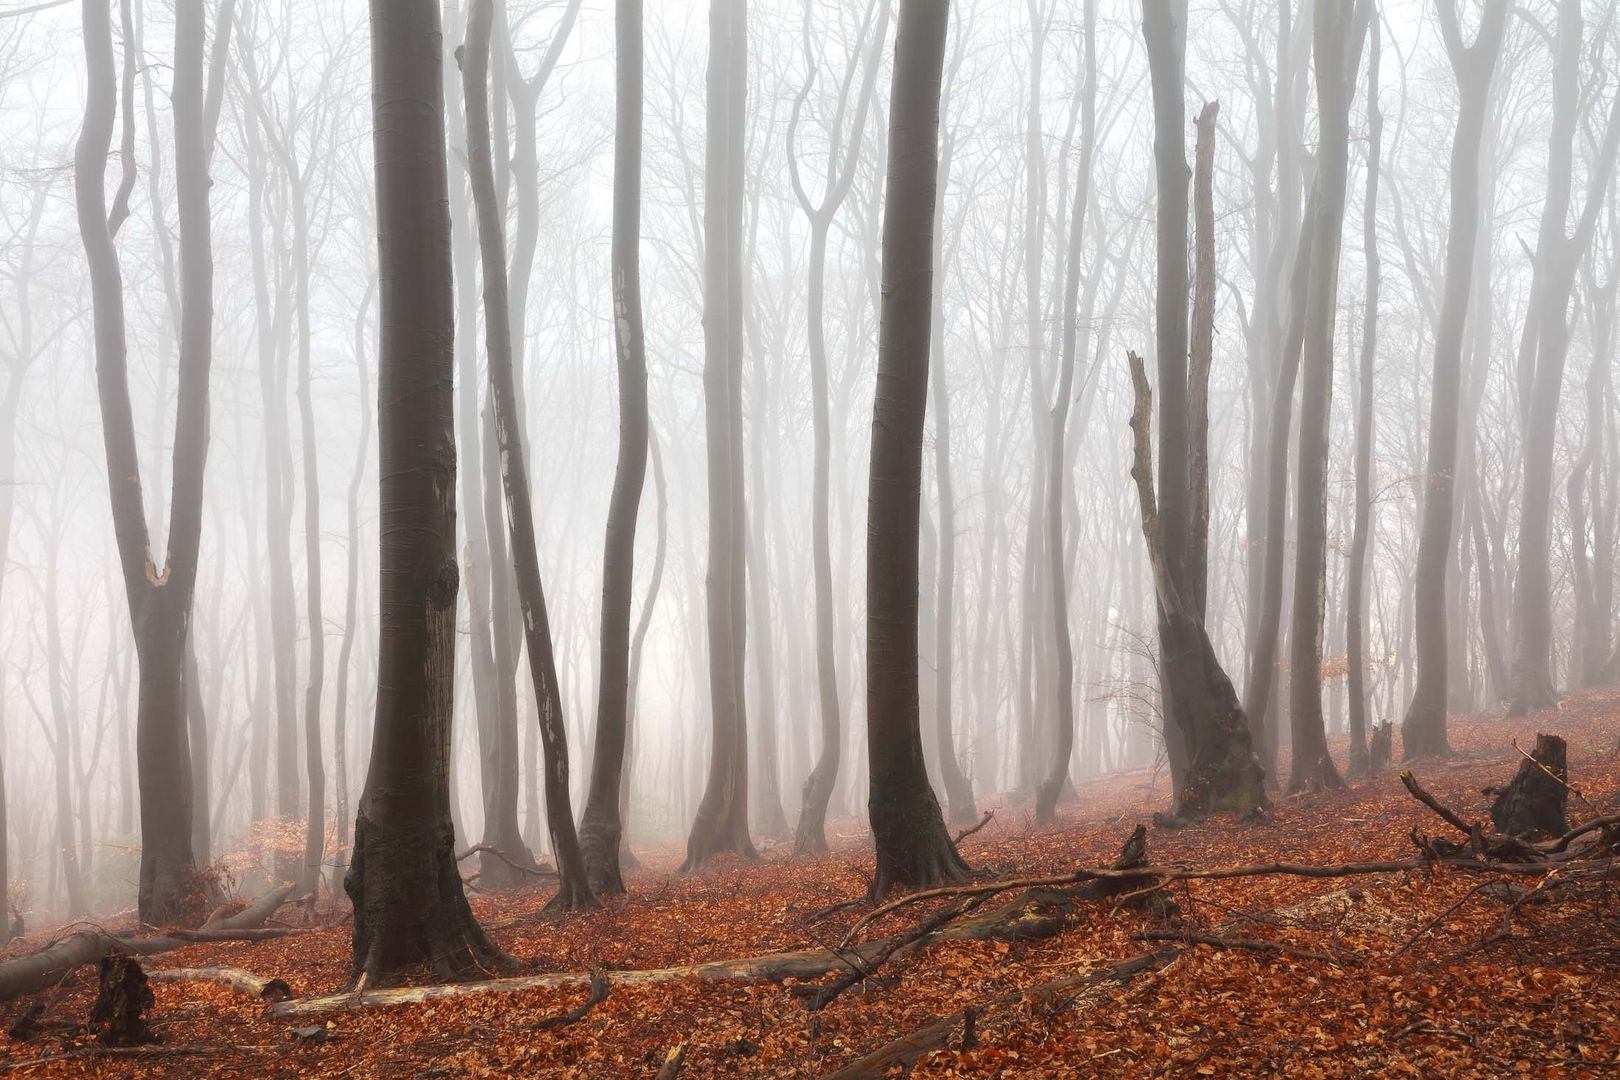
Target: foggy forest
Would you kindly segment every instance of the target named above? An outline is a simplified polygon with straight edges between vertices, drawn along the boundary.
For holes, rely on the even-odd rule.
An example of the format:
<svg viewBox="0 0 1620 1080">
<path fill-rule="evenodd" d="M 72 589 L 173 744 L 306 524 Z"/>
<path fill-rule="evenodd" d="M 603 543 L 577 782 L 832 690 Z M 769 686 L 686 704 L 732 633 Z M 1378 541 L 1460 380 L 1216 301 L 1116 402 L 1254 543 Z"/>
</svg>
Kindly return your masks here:
<svg viewBox="0 0 1620 1080">
<path fill-rule="evenodd" d="M 295 0 L 0 0 L 0 1066 L 23 1075 L 759 1077 L 1585 1075 L 1620 1065 L 1620 400 L 1620 4 L 1615 0 Z"/>
</svg>

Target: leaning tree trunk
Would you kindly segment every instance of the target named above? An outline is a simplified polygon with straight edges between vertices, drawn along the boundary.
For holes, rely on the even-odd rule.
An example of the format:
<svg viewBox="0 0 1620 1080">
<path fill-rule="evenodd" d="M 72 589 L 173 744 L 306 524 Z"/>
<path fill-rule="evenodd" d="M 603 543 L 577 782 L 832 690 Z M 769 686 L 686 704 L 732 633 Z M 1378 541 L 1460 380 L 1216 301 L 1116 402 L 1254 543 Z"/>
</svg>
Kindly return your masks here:
<svg viewBox="0 0 1620 1080">
<path fill-rule="evenodd" d="M 630 635 L 635 535 L 647 464 L 649 432 L 647 377 L 639 260 L 641 196 L 643 90 L 643 0 L 615 0 L 616 110 L 611 268 L 620 411 L 620 443 L 606 527 L 597 722 L 588 793 L 580 828 L 580 841 L 591 888 L 598 893 L 623 893 L 619 854 L 623 839 L 620 787 L 624 781 L 630 685 Z"/>
<path fill-rule="evenodd" d="M 1446 719 L 1448 701 L 1447 576 L 1457 545 L 1453 532 L 1463 368 L 1463 340 L 1475 271 L 1474 258 L 1480 229 L 1481 147 L 1492 82 L 1506 22 L 1507 0 L 1490 0 L 1473 46 L 1463 46 L 1453 0 L 1441 0 L 1437 6 L 1443 37 L 1458 85 L 1460 105 L 1451 158 L 1451 202 L 1443 297 L 1436 331 L 1427 470 L 1416 571 L 1415 618 L 1417 674 L 1412 700 L 1401 726 L 1404 758 L 1447 754 Z"/>
<path fill-rule="evenodd" d="M 368 775 L 356 817 L 354 854 L 344 884 L 354 906 L 353 988 L 393 981 L 426 964 L 441 979 L 461 977 L 509 962 L 483 933 L 470 910 L 455 859 L 448 779 L 454 691 L 457 570 L 455 515 L 456 478 L 452 389 L 454 332 L 439 10 L 434 0 L 371 0 L 371 28 L 380 284 L 379 443 L 381 571 L 376 720 Z"/>
<path fill-rule="evenodd" d="M 1373 398 L 1381 269 L 1377 240 L 1377 200 L 1380 175 L 1383 115 L 1378 100 L 1380 57 L 1380 20 L 1371 20 L 1366 104 L 1368 129 L 1363 225 L 1365 284 L 1354 458 L 1355 485 L 1353 523 L 1346 584 L 1346 642 L 1350 777 L 1368 773 L 1366 658 L 1365 638 L 1367 623 L 1365 614 L 1367 555 L 1371 523 L 1372 469 L 1375 412 Z"/>
<path fill-rule="evenodd" d="M 1059 378 L 1052 409 L 1046 492 L 1046 544 L 1056 675 L 1053 741 L 1049 766 L 1035 792 L 1036 821 L 1050 822 L 1069 779 L 1075 724 L 1073 646 L 1069 624 L 1068 589 L 1063 511 L 1070 475 L 1065 449 L 1078 338 L 1080 259 L 1082 252 L 1094 148 L 1096 88 L 1095 18 L 1096 0 L 1086 0 L 1084 18 L 1086 81 L 1081 91 L 1081 152 L 1068 241 Z M 948 629 L 941 634 L 948 641 Z"/>
<path fill-rule="evenodd" d="M 746 0 L 711 0 L 705 173 L 704 306 L 705 363 L 703 375 L 708 464 L 709 524 L 706 611 L 709 642 L 709 683 L 713 725 L 708 780 L 689 834 L 684 871 L 697 870 L 715 854 L 730 850 L 750 859 L 756 855 L 748 830 L 746 709 L 743 689 L 745 646 L 741 393 L 742 327 L 742 220 L 747 36 Z"/>
<path fill-rule="evenodd" d="M 1306 296 L 1296 500 L 1296 562 L 1290 643 L 1289 704 L 1292 745 L 1289 791 L 1343 787 L 1343 781 L 1327 749 L 1322 704 L 1321 669 L 1327 547 L 1326 480 L 1338 277 L 1347 183 L 1350 103 L 1370 6 L 1365 0 L 1352 12 L 1352 0 L 1318 0 L 1313 31 L 1319 119 L 1318 190 L 1315 221 L 1305 224 L 1316 231 Z"/>
<path fill-rule="evenodd" d="M 927 401 L 940 97 L 948 6 L 928 0 L 900 0 L 893 78 L 883 225 L 879 356 L 871 441 L 867 560 L 867 706 L 870 821 L 876 845 L 876 870 L 871 895 L 881 897 L 893 886 L 916 888 L 964 878 L 968 870 L 953 844 L 927 776 L 920 731 L 918 606 L 923 437 Z"/>
<path fill-rule="evenodd" d="M 534 528 L 530 486 L 513 370 L 503 226 L 499 216 L 490 147 L 487 81 L 494 0 L 473 0 L 462 61 L 467 122 L 469 171 L 481 249 L 490 396 L 494 416 L 512 559 L 539 719 L 544 764 L 546 810 L 559 876 L 559 890 L 549 906 L 566 910 L 595 904 L 576 832 L 570 802 L 567 736 Z M 515 817 L 515 792 L 510 804 Z"/>
</svg>

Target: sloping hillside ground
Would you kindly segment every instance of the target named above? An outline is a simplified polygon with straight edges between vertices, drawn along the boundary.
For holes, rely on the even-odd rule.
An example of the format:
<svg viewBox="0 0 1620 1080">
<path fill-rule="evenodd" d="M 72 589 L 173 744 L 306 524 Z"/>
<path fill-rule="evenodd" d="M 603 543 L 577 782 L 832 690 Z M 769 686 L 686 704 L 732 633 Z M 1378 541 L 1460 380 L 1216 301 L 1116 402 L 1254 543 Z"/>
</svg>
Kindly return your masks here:
<svg viewBox="0 0 1620 1080">
<path fill-rule="evenodd" d="M 1169 884 L 1178 914 L 1173 929 L 1162 913 L 1108 900 L 1075 903 L 1061 934 L 1038 941 L 944 941 L 884 964 L 876 978 L 811 1013 L 790 985 L 687 979 L 616 987 L 577 1023 L 539 1027 L 585 1002 L 584 986 L 472 995 L 428 1003 L 333 1012 L 313 1039 L 293 1035 L 322 1021 L 269 1018 L 264 1004 L 239 991 L 204 983 L 154 985 L 156 1047 L 111 1058 L 74 1049 L 89 1039 L 54 1034 L 0 1043 L 0 1069 L 22 1075 L 552 1076 L 653 1077 L 677 1044 L 687 1045 L 682 1076 L 823 1076 L 937 1020 L 975 1008 L 972 1026 L 945 1024 L 944 1047 L 921 1055 L 911 1076 L 1576 1075 L 1620 1068 L 1620 910 L 1613 880 L 1564 889 L 1541 875 L 1496 875 L 1449 868 L 1321 879 L 1273 875 Z M 780 848 L 752 866 L 726 862 L 699 877 L 675 877 L 676 849 L 642 852 L 647 867 L 630 876 L 631 893 L 598 912 L 557 918 L 543 913 L 544 890 L 474 900 L 479 915 L 500 944 L 541 972 L 652 968 L 836 944 L 869 907 L 813 915 L 864 890 L 870 861 L 853 823 L 842 822 L 833 857 L 794 861 Z M 1340 793 L 1280 799 L 1272 822 L 1215 821 L 1184 829 L 1148 829 L 1149 857 L 1154 867 L 1405 860 L 1418 855 L 1411 833 L 1464 839 L 1410 796 L 1392 770 Z M 1519 721 L 1477 716 L 1453 721 L 1454 759 L 1417 765 L 1421 785 L 1468 820 L 1488 821 L 1485 786 L 1506 783 L 1541 730 L 1569 740 L 1571 824 L 1620 809 L 1620 692 L 1573 696 L 1560 709 Z M 1108 866 L 1131 829 L 1165 801 L 1144 772 L 1084 785 L 1055 828 L 1035 829 L 1025 807 L 1006 806 L 962 847 L 985 880 L 1063 874 L 1078 866 Z M 253 944 L 201 945 L 144 960 L 149 969 L 227 964 L 285 980 L 299 996 L 337 992 L 347 971 L 348 929 L 344 927 Z M 50 1016 L 82 1019 L 94 995 L 94 970 L 47 996 Z M 917 904 L 864 929 L 862 939 L 905 931 L 933 908 Z M 1151 949 L 1161 952 L 1128 978 L 1082 978 Z M 1144 941 L 1133 935 L 1170 930 L 1221 939 L 1228 945 Z M 1059 982 L 1021 998 L 1009 992 Z"/>
</svg>

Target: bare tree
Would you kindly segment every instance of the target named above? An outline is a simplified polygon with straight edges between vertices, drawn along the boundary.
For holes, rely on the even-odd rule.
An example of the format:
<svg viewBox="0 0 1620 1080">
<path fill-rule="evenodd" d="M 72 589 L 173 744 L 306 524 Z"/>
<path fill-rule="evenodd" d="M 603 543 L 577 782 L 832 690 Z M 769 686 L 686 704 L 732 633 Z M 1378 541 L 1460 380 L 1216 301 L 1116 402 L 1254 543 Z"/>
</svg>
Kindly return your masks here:
<svg viewBox="0 0 1620 1080">
<path fill-rule="evenodd" d="M 747 828 L 747 732 L 744 689 L 745 625 L 745 512 L 743 492 L 741 406 L 743 255 L 744 113 L 747 47 L 746 0 L 711 0 L 704 197 L 704 407 L 707 441 L 709 505 L 707 607 L 710 695 L 713 725 L 708 781 L 689 835 L 684 870 L 696 870 L 717 852 L 732 851 L 750 858 L 756 855 Z"/>
<path fill-rule="evenodd" d="M 513 369 L 504 234 L 496 204 L 497 196 L 489 138 L 488 81 L 491 30 L 494 18 L 493 0 L 473 0 L 462 59 L 471 187 L 478 221 L 482 267 L 490 397 L 495 424 L 510 544 L 539 719 L 544 764 L 547 818 L 559 873 L 559 890 L 549 906 L 563 910 L 596 905 L 575 828 L 570 800 L 567 736 L 535 535 L 526 450 L 521 435 Z"/>
<path fill-rule="evenodd" d="M 921 743 L 918 656 L 919 541 L 924 423 L 927 403 L 940 102 L 948 14 L 946 5 L 922 0 L 900 0 L 892 90 L 882 244 L 882 291 L 878 370 L 872 429 L 867 558 L 867 712 L 870 788 L 868 809 L 876 847 L 876 872 L 871 893 L 879 898 L 892 887 L 918 887 L 962 879 L 969 869 L 955 850 L 927 775 Z"/>
<path fill-rule="evenodd" d="M 434 0 L 373 0 L 371 7 L 373 107 L 378 222 L 380 346 L 378 397 L 381 562 L 377 708 L 371 758 L 355 824 L 355 852 L 344 883 L 354 907 L 352 986 L 356 989 L 397 979 L 412 968 L 427 964 L 440 979 L 507 965 L 507 959 L 487 938 L 470 911 L 455 860 L 449 782 L 455 663 L 456 559 L 455 501 L 456 481 L 452 386 L 454 332 L 439 10 Z"/>
<path fill-rule="evenodd" d="M 619 386 L 620 442 L 605 541 L 598 711 L 590 784 L 579 834 L 591 887 L 598 893 L 624 892 L 619 862 L 623 830 L 620 787 L 624 783 L 628 717 L 630 710 L 630 635 L 635 533 L 647 466 L 649 431 L 647 374 L 640 271 L 643 80 L 643 0 L 616 0 L 615 13 L 615 124 L 612 289 Z"/>
<path fill-rule="evenodd" d="M 1403 755 L 1408 758 L 1447 753 L 1448 662 L 1446 583 L 1456 544 L 1452 531 L 1455 499 L 1454 480 L 1458 465 L 1458 432 L 1462 397 L 1463 341 L 1474 274 L 1475 251 L 1480 229 L 1481 145 L 1494 74 L 1506 26 L 1508 0 L 1489 0 L 1472 46 L 1463 45 L 1454 0 L 1438 0 L 1436 9 L 1446 49 L 1459 89 L 1459 111 L 1451 158 L 1451 204 L 1442 305 L 1436 330 L 1433 386 L 1430 401 L 1429 453 L 1416 572 L 1415 612 L 1417 679 L 1410 705 L 1402 724 Z"/>
</svg>

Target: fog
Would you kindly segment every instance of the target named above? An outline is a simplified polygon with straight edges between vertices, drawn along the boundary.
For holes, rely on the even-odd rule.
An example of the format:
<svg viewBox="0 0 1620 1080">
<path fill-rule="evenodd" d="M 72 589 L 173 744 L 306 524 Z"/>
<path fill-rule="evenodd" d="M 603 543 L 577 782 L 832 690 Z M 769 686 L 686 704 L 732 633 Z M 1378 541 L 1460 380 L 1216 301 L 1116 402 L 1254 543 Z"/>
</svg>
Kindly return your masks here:
<svg viewBox="0 0 1620 1080">
<path fill-rule="evenodd" d="M 192 861 L 249 894 L 308 858 L 313 731 L 321 770 L 317 888 L 341 896 L 380 696 L 379 268 L 369 10 L 357 2 L 134 0 L 10 4 L 0 9 L 0 697 L 8 903 L 28 927 L 143 905 L 143 801 L 165 797 L 137 776 L 137 643 L 115 529 L 93 295 L 74 173 L 86 111 L 85 19 L 98 4 L 111 20 L 117 110 L 104 186 L 121 273 L 129 410 L 152 567 L 165 576 L 185 486 L 175 475 L 187 316 L 180 219 L 199 205 L 184 180 L 176 11 L 207 17 L 202 77 L 218 108 L 204 198 L 212 248 L 206 455 L 184 695 Z M 1456 269 L 1454 137 L 1466 103 L 1434 4 L 1191 0 L 1185 48 L 1185 155 L 1190 168 L 1199 107 L 1219 102 L 1213 131 L 1207 577 L 1201 624 L 1254 729 L 1254 756 L 1272 780 L 1332 784 L 1302 764 L 1296 552 L 1302 492 L 1286 495 L 1281 533 L 1267 526 L 1275 424 L 1293 485 L 1323 435 L 1319 680 L 1307 675 L 1338 770 L 1421 695 L 1420 534 L 1441 473 L 1449 511 L 1435 540 L 1441 713 L 1540 708 L 1554 690 L 1615 679 L 1615 549 L 1620 473 L 1612 370 L 1620 227 L 1614 168 L 1620 26 L 1603 0 L 1539 0 L 1511 9 L 1484 83 L 1475 255 Z M 941 96 L 930 390 L 922 459 L 918 665 L 923 759 L 953 826 L 992 808 L 1026 819 L 1057 752 L 1065 784 L 1138 769 L 1146 801 L 1181 807 L 1179 745 L 1166 752 L 1161 613 L 1133 476 L 1131 350 L 1160 382 L 1154 94 L 1139 2 L 959 0 L 950 6 Z M 842 751 L 825 812 L 829 837 L 865 836 L 869 798 L 868 521 L 883 285 L 896 11 L 883 0 L 757 1 L 747 5 L 735 274 L 740 421 L 730 562 L 740 593 L 747 844 L 792 850 L 830 707 Z M 604 544 L 621 438 L 614 269 L 615 27 L 613 4 L 497 2 L 490 78 L 493 182 L 504 237 L 520 420 L 575 816 L 588 802 L 602 678 Z M 630 852 L 687 841 L 715 761 L 711 422 L 705 395 L 707 250 L 709 14 L 701 4 L 652 0 L 646 6 L 639 256 L 650 446 L 632 546 L 625 830 Z M 504 511 L 462 73 L 468 11 L 452 0 L 442 10 L 454 303 L 459 584 L 449 798 L 457 853 L 483 842 L 515 858 L 558 858 Z M 1334 167 L 1313 25 L 1338 9 L 1372 27 L 1350 64 L 1342 204 L 1318 320 L 1291 281 L 1300 239 L 1325 213 L 1311 193 Z M 817 364 L 825 364 L 827 580 L 816 589 Z M 1436 368 L 1449 336 L 1459 364 L 1444 398 L 1458 432 L 1453 463 L 1434 469 Z M 1296 302 L 1305 339 L 1301 407 L 1280 414 L 1275 401 Z M 1353 611 L 1357 491 L 1367 504 L 1361 608 Z M 1478 0 L 1458 0 L 1460 42 L 1473 42 L 1492 15 Z M 1052 597 L 1064 598 L 1073 689 L 1063 681 Z M 1265 640 L 1267 552 L 1275 545 L 1280 610 Z M 492 887 L 505 873 L 489 853 L 460 865 Z M 1368 220 L 1368 159 L 1377 145 L 1378 191 Z M 1376 55 L 1378 139 L 1367 92 Z M 1537 581 L 1550 619 L 1538 642 Z M 1056 395 L 1070 403 L 1054 444 Z M 1357 479 L 1358 426 L 1370 453 Z"/>
</svg>

